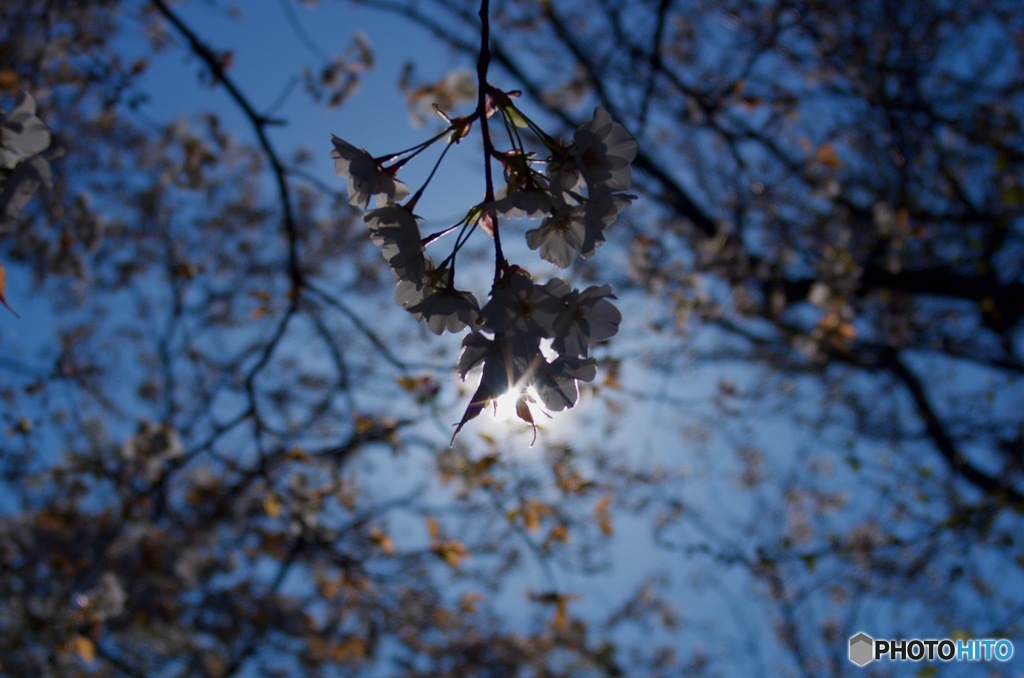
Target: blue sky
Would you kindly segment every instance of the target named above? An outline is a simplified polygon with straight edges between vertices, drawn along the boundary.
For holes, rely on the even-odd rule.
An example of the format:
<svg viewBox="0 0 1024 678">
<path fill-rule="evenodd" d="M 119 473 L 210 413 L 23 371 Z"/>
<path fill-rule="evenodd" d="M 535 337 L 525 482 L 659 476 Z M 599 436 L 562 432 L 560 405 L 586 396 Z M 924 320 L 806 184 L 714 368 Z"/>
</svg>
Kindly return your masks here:
<svg viewBox="0 0 1024 678">
<path fill-rule="evenodd" d="M 424 140 L 444 124 L 438 118 L 434 126 L 414 127 L 398 82 L 405 65 L 412 62 L 418 77 L 428 81 L 439 78 L 454 68 L 470 68 L 474 65 L 444 49 L 417 27 L 384 14 L 344 3 L 322 2 L 313 11 L 298 3 L 289 3 L 308 38 L 329 55 L 347 51 L 357 33 L 364 35 L 372 48 L 375 66 L 362 74 L 358 91 L 340 107 L 332 110 L 313 104 L 298 83 L 278 109 L 288 125 L 270 129 L 271 139 L 278 148 L 289 153 L 302 146 L 323 160 L 315 165 L 321 180 L 342 187 L 332 168 L 330 136 L 334 134 L 377 155 L 402 150 Z M 282 2 L 266 0 L 240 5 L 239 17 L 230 17 L 221 9 L 194 2 L 179 8 L 182 15 L 212 47 L 230 46 L 234 54 L 230 74 L 261 112 L 270 108 L 289 87 L 303 66 L 322 63 L 293 30 Z M 213 109 L 223 116 L 227 128 L 242 139 L 251 132 L 249 125 L 220 89 L 197 87 L 196 76 L 203 69 L 196 59 L 175 48 L 156 61 L 147 76 L 154 99 L 143 111 L 162 118 L 188 115 L 191 111 Z M 419 205 L 420 216 L 430 221 L 462 216 L 449 206 L 456 190 L 477 175 L 471 169 L 479 166 L 477 149 L 468 145 L 446 161 L 445 170 Z M 410 186 L 415 186 L 411 176 L 428 171 L 427 163 L 414 163 L 407 168 Z"/>
<path fill-rule="evenodd" d="M 346 4 L 323 2 L 313 13 L 296 4 L 294 11 L 313 40 L 328 53 L 347 47 L 356 31 L 364 32 L 375 53 L 376 68 L 363 74 L 360 90 L 339 109 L 328 111 L 311 103 L 298 87 L 279 110 L 289 125 L 271 130 L 271 139 L 285 156 L 299 146 L 311 149 L 319 178 L 342 189 L 329 157 L 332 132 L 376 155 L 409 147 L 429 136 L 431 128 L 412 127 L 404 99 L 395 86 L 405 63 L 412 62 L 421 78 L 439 77 L 453 68 L 472 66 L 464 57 L 452 55 L 423 32 L 394 18 Z M 634 405 L 628 423 L 607 436 L 606 445 L 643 466 L 665 465 L 684 479 L 676 486 L 682 499 L 715 525 L 725 526 L 759 509 L 752 499 L 729 487 L 737 468 L 733 458 L 715 458 L 716 448 L 705 449 L 680 435 L 678 429 L 686 418 L 714 425 L 713 410 L 700 406 L 715 392 L 719 378 L 729 377 L 743 389 L 757 387 L 758 375 L 739 363 L 696 364 L 697 341 L 714 343 L 718 337 L 702 333 L 669 370 L 644 363 L 645 327 L 660 307 L 631 298 L 622 333 L 613 343 L 613 352 L 638 357 L 626 369 L 623 380 L 634 391 L 693 401 L 693 410 L 651 403 Z M 611 568 L 599 579 L 560 573 L 558 584 L 567 591 L 584 592 L 579 608 L 607 612 L 643 573 L 662 569 L 679 577 L 672 590 L 676 603 L 694 619 L 705 617 L 721 622 L 721 632 L 681 638 L 682 653 L 705 642 L 706 637 L 721 645 L 712 651 L 734 652 L 727 639 L 741 637 L 749 625 L 765 634 L 756 640 L 770 648 L 770 634 L 758 612 L 747 609 L 748 583 L 737 569 L 720 568 L 717 584 L 697 593 L 686 583 L 692 561 L 651 547 L 645 519 L 621 518 L 610 550 Z M 183 16 L 214 47 L 230 46 L 235 52 L 231 74 L 258 106 L 269 106 L 286 88 L 301 64 L 316 61 L 287 25 L 288 19 L 279 1 L 244 2 L 239 20 L 200 2 L 181 7 Z M 225 126 L 241 139 L 251 140 L 251 130 L 221 90 L 196 84 L 202 65 L 179 49 L 169 49 L 154 65 L 145 78 L 153 99 L 142 112 L 161 121 L 212 108 L 224 117 Z M 429 223 L 441 226 L 457 219 L 482 194 L 477 144 L 467 143 L 449 156 L 442 179 L 437 180 L 417 210 Z M 9 275 L 9 299 L 24 317 L 20 323 L 2 322 L 1 346 L 30 345 L 43 333 L 53 317 L 43 304 L 30 303 L 31 287 L 25 276 Z M 800 466 L 820 442 L 808 439 L 787 419 L 773 418 L 770 411 L 750 420 L 770 447 L 774 467 Z M 482 421 L 471 424 L 465 435 L 470 440 L 478 430 L 513 436 L 521 450 L 512 461 L 528 472 L 538 453 L 527 447 L 531 434 L 523 429 L 512 433 L 498 424 Z M 548 585 L 539 569 L 527 568 L 506 592 L 510 614 L 528 614 L 522 588 L 544 589 Z M 559 414 L 545 435 L 573 440 L 587 406 L 575 412 Z M 401 462 L 410 473 L 430 474 L 430 459 L 417 457 Z M 417 171 L 421 177 L 429 165 L 418 163 L 409 168 L 408 182 L 415 191 Z M 446 338 L 447 355 L 454 364 L 458 340 Z M 394 306 L 386 310 L 396 322 L 412 322 Z M 611 242 L 597 257 L 610 260 L 619 252 Z M 810 408 L 821 394 L 809 387 L 803 397 Z M 420 524 L 408 524 L 408 539 L 422 538 Z M 588 414 L 600 417 L 600 405 L 594 404 Z M 440 500 L 451 490 L 434 487 Z M 379 481 L 391 483 L 392 468 Z M 847 471 L 839 470 L 839 479 L 850 477 Z"/>
</svg>

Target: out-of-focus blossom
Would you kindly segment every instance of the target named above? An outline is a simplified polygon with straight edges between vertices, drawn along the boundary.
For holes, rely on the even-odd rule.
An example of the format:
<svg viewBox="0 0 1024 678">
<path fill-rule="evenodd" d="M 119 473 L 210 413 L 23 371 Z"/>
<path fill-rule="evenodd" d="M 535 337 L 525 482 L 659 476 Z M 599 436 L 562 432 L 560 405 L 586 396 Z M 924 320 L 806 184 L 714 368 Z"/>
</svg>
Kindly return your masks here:
<svg viewBox="0 0 1024 678">
<path fill-rule="evenodd" d="M 62 149 L 50 146 L 52 138 L 47 127 L 36 114 L 37 106 L 32 96 L 23 90 L 16 99 L 14 108 L 8 113 L 0 111 L 0 169 L 8 170 L 0 180 L 0 233 L 4 230 L 5 223 L 13 221 L 40 187 L 52 188 L 52 176 L 49 160 L 61 156 Z"/>
<path fill-rule="evenodd" d="M 15 101 L 15 105 L 10 113 L 0 112 L 0 167 L 11 170 L 21 161 L 37 154 L 49 147 L 51 138 L 48 128 L 36 114 L 37 106 L 33 97 L 22 90 Z"/>
<path fill-rule="evenodd" d="M 17 216 L 40 187 L 52 188 L 52 174 L 50 165 L 47 159 L 47 154 L 40 153 L 23 162 L 18 163 L 0 189 L 0 231 L 4 222 L 12 220 Z"/>
<path fill-rule="evenodd" d="M 139 426 L 136 435 L 129 438 L 121 445 L 120 452 L 121 459 L 126 462 L 140 465 L 144 475 L 151 483 L 157 480 L 164 474 L 166 463 L 183 456 L 184 448 L 178 433 L 168 425 L 145 420 Z"/>
</svg>

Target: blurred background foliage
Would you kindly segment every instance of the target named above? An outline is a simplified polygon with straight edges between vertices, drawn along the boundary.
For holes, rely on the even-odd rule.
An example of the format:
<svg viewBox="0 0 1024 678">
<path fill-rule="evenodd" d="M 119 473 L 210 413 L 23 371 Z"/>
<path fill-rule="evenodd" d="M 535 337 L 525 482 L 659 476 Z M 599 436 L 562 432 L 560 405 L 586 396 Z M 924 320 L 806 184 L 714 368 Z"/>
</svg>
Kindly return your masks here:
<svg viewBox="0 0 1024 678">
<path fill-rule="evenodd" d="M 4 112 L 22 89 L 32 94 L 64 157 L 53 160 L 53 185 L 0 227 L 8 300 L 24 317 L 0 317 L 0 672 L 9 675 L 667 675 L 837 675 L 847 670 L 847 637 L 1020 637 L 1024 603 L 1024 418 L 1024 8 L 1014 0 L 832 2 L 815 0 L 492 0 L 492 85 L 524 91 L 521 106 L 564 135 L 602 105 L 640 141 L 633 177 L 640 200 L 609 233 L 609 243 L 573 273 L 582 281 L 613 281 L 624 314 L 623 333 L 600 351 L 600 373 L 584 408 L 542 422 L 537 445 L 518 425 L 473 422 L 449 450 L 451 426 L 471 387 L 452 378 L 457 344 L 431 338 L 392 304 L 393 284 L 329 165 L 329 127 L 306 122 L 310 108 L 329 109 L 339 121 L 365 96 L 381 59 L 405 61 L 397 80 L 412 119 L 430 127 L 433 103 L 456 115 L 472 109 L 480 7 L 464 0 L 393 0 L 232 3 L 222 0 L 53 0 L 0 5 L 0 82 Z M 409 146 L 384 127 L 371 139 L 350 138 L 378 154 Z M 244 78 L 245 55 L 267 53 L 283 68 Z M 459 206 L 479 201 L 482 184 L 460 181 Z M 262 15 L 272 16 L 273 38 L 245 32 Z M 475 132 L 461 150 L 479 159 Z M 168 100 L 190 112 L 167 116 Z"/>
</svg>

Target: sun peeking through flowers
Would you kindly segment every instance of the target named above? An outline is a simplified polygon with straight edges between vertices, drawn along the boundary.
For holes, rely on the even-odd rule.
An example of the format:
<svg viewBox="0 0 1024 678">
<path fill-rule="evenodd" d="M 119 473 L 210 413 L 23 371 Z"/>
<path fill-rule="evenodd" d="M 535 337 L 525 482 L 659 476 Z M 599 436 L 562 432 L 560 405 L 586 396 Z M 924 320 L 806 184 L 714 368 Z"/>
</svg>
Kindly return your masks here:
<svg viewBox="0 0 1024 678">
<path fill-rule="evenodd" d="M 568 145 L 545 132 L 511 103 L 518 94 L 488 87 L 486 102 L 470 115 L 452 118 L 439 111 L 449 128 L 423 143 L 395 154 L 375 157 L 337 137 L 332 138 L 336 172 L 347 181 L 350 204 L 368 210 L 364 217 L 370 239 L 379 249 L 396 282 L 395 302 L 437 334 L 467 331 L 456 367 L 462 379 L 479 374 L 477 386 L 453 435 L 451 443 L 467 423 L 488 408 L 511 414 L 538 430 L 533 411 L 556 412 L 574 407 L 579 397 L 579 382 L 592 382 L 598 369 L 591 349 L 616 334 L 622 318 L 609 285 L 575 289 L 567 281 L 556 277 L 541 284 L 521 266 L 509 263 L 501 251 L 499 219 L 540 219 L 538 227 L 525 231 L 526 243 L 543 259 L 565 270 L 579 257 L 590 257 L 606 238 L 606 231 L 636 197 L 623 192 L 631 183 L 631 164 L 637 154 L 636 140 L 601 107 L 577 129 Z M 450 148 L 465 138 L 475 123 L 484 128 L 489 123 L 484 152 L 502 167 L 505 184 L 495 190 L 487 173 L 484 200 L 471 206 L 461 220 L 438 233 L 422 236 L 414 209 Z M 473 294 L 456 287 L 457 254 L 478 226 L 495 240 L 495 271 L 488 299 L 481 305 Z M 430 146 L 444 139 L 448 143 L 426 181 L 410 198 L 406 185 L 397 179 L 398 170 Z M 457 234 L 450 250 L 435 262 L 425 249 L 453 231 Z M 503 128 L 509 146 L 500 151 L 489 132 Z M 527 148 L 526 139 L 543 148 L 543 153 Z M 378 207 L 368 209 L 374 197 Z"/>
<path fill-rule="evenodd" d="M 500 396 L 493 401 L 491 408 L 494 421 L 500 424 L 513 424 L 518 418 L 516 410 L 518 401 L 524 392 L 517 389 L 509 389 L 506 393 Z"/>
</svg>

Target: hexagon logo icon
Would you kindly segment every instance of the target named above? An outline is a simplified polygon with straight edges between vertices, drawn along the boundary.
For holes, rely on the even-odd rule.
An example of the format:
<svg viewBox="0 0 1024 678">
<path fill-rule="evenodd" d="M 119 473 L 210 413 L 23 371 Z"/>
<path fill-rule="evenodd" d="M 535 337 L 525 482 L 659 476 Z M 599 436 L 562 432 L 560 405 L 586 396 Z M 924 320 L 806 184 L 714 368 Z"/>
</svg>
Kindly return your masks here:
<svg viewBox="0 0 1024 678">
<path fill-rule="evenodd" d="M 873 638 L 862 632 L 860 632 L 849 639 L 849 660 L 858 666 L 862 667 L 874 660 L 873 651 Z"/>
</svg>

